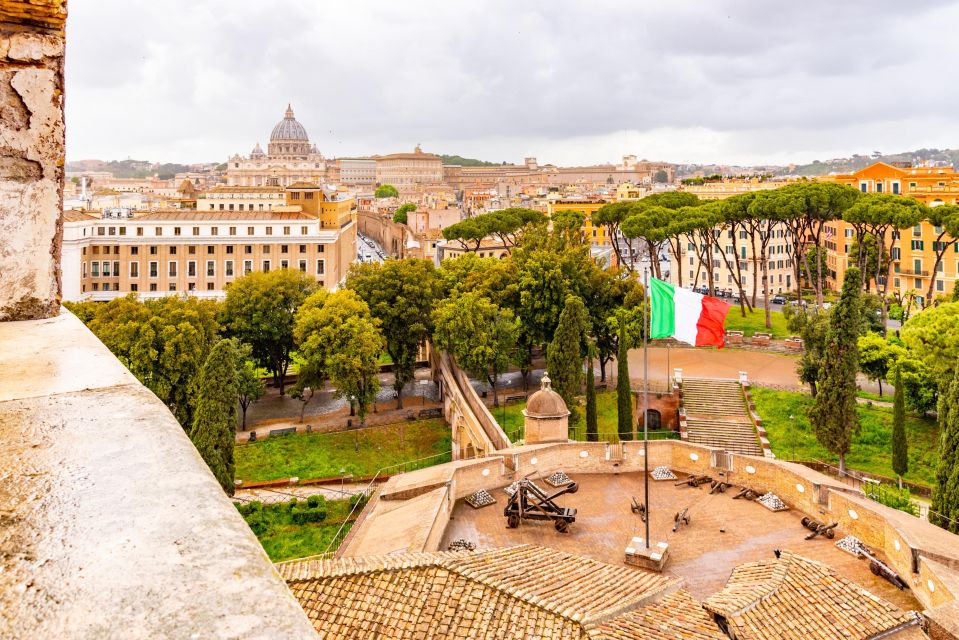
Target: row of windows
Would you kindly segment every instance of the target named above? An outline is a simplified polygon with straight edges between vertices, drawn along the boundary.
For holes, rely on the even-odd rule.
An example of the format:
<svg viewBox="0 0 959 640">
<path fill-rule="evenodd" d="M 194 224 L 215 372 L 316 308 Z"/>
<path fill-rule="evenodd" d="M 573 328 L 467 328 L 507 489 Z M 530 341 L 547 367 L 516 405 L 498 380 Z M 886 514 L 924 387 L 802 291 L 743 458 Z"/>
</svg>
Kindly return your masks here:
<svg viewBox="0 0 959 640">
<path fill-rule="evenodd" d="M 91 251 L 93 255 L 99 255 L 101 251 L 105 255 L 111 255 L 111 246 L 102 246 L 94 245 Z M 148 245 L 149 255 L 159 255 L 159 245 Z M 178 251 L 177 245 L 167 246 L 167 254 L 176 256 Z M 197 245 L 188 245 L 187 250 L 187 255 L 195 255 L 197 251 Z M 206 254 L 211 255 L 215 254 L 216 245 L 206 245 Z M 252 254 L 254 245 L 242 245 L 244 254 Z M 279 245 L 280 253 L 285 254 L 290 253 L 290 245 Z M 235 245 L 225 245 L 225 254 L 234 254 Z M 271 253 L 271 245 L 261 245 L 261 252 L 265 254 Z M 301 243 L 298 247 L 298 253 L 302 254 L 307 253 L 307 245 Z M 130 255 L 139 255 L 139 246 L 130 246 Z M 112 254 L 120 255 L 120 246 L 115 244 L 112 248 Z M 325 245 L 317 244 L 317 251 L 323 254 Z M 86 247 L 83 247 L 81 253 L 87 255 Z"/>
<path fill-rule="evenodd" d="M 91 277 L 120 277 L 120 261 L 91 261 L 89 265 L 89 272 Z M 169 277 L 177 277 L 180 266 L 180 262 L 170 260 L 167 264 L 167 273 Z M 148 261 L 148 274 L 151 279 L 159 276 L 159 261 Z M 128 262 L 130 278 L 140 278 L 139 261 Z M 186 266 L 186 276 L 191 277 L 197 277 L 197 261 L 187 261 Z M 216 277 L 216 260 L 207 260 L 205 273 L 207 277 Z M 233 260 L 225 260 L 224 265 L 224 276 L 229 277 L 235 276 Z M 316 275 L 325 275 L 325 260 L 319 259 L 316 262 Z M 243 260 L 243 271 L 244 275 L 253 271 L 254 260 Z M 307 260 L 302 259 L 296 264 L 301 272 L 307 272 Z M 270 260 L 261 261 L 262 271 L 269 272 L 272 264 Z M 280 260 L 280 269 L 290 268 L 290 260 Z M 82 265 L 82 277 L 87 277 L 88 270 L 86 261 Z"/>
<path fill-rule="evenodd" d="M 106 283 L 92 283 L 91 290 L 97 292 L 102 290 L 106 292 L 113 291 L 120 291 L 119 285 L 115 283 Z M 137 283 L 131 283 L 128 290 L 135 293 L 140 291 Z M 158 291 L 157 283 L 149 283 L 149 291 L 154 292 Z M 206 284 L 206 291 L 215 291 L 215 284 L 211 282 Z M 196 291 L 196 283 L 188 283 L 186 291 Z M 171 283 L 167 286 L 169 291 L 177 291 L 177 283 Z M 86 285 L 82 285 L 81 292 L 87 292 Z M 324 284 L 320 281 L 321 286 Z"/>
<path fill-rule="evenodd" d="M 106 235 L 113 236 L 117 235 L 122 236 L 127 235 L 127 226 L 99 226 L 97 229 L 97 235 L 102 236 Z M 214 226 L 209 228 L 209 235 L 218 236 L 220 227 Z M 178 226 L 173 226 L 173 236 L 182 236 L 182 227 Z M 237 226 L 228 226 L 228 235 L 234 236 L 237 235 Z M 291 235 L 291 226 L 282 226 L 282 235 Z M 144 227 L 138 225 L 135 232 L 136 236 L 144 236 Z M 197 226 L 192 226 L 192 236 L 199 236 L 201 227 Z M 300 235 L 308 235 L 309 231 L 309 226 L 300 226 Z M 247 235 L 251 236 L 256 235 L 254 226 L 247 226 Z M 273 235 L 273 226 L 265 226 L 264 231 L 265 235 Z M 163 236 L 163 231 L 164 227 L 155 227 L 155 236 Z M 231 211 L 234 205 L 230 205 Z M 242 204 L 239 209 L 242 210 Z"/>
<path fill-rule="evenodd" d="M 227 210 L 230 211 L 244 211 L 245 206 L 243 203 L 237 204 L 235 210 L 235 205 L 231 203 L 227 205 L 223 203 L 219 203 L 218 208 L 221 211 Z M 248 204 L 246 210 L 251 211 L 257 210 L 262 211 L 268 211 L 272 210 L 272 203 L 267 204 L 265 208 L 261 202 L 256 209 L 255 209 L 253 204 Z M 210 202 L 209 210 L 216 210 L 216 204 Z"/>
</svg>

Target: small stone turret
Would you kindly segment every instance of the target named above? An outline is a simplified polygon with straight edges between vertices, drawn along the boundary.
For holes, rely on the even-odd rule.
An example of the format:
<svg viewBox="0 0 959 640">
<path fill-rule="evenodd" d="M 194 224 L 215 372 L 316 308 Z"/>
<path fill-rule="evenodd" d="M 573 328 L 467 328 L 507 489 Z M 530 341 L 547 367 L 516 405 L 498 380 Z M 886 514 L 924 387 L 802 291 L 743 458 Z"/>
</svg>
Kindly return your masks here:
<svg viewBox="0 0 959 640">
<path fill-rule="evenodd" d="M 558 393 L 551 389 L 551 381 L 545 372 L 541 382 L 541 389 L 530 396 L 526 407 L 523 411 L 525 431 L 525 444 L 531 444 L 553 442 L 564 442 L 568 440 L 568 421 L 570 413 L 564 400 Z"/>
</svg>

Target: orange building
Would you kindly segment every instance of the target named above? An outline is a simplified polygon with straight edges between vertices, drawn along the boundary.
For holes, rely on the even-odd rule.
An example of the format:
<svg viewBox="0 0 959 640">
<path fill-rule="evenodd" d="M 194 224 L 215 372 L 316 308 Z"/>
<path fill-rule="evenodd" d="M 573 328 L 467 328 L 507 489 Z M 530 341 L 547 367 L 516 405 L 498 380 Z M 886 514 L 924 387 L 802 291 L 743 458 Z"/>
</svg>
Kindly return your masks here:
<svg viewBox="0 0 959 640">
<path fill-rule="evenodd" d="M 547 208 L 547 215 L 551 218 L 554 213 L 562 211 L 575 211 L 583 213 L 585 217 L 583 232 L 594 246 L 610 246 L 610 240 L 605 226 L 600 225 L 596 226 L 592 225 L 591 217 L 600 208 L 609 203 L 605 200 L 600 199 L 594 200 L 564 200 L 549 201 Z"/>
<path fill-rule="evenodd" d="M 935 251 L 946 247 L 938 244 L 942 229 L 924 221 L 913 228 L 901 231 L 893 246 L 892 256 L 893 265 L 888 294 L 904 296 L 912 290 L 918 297 L 919 304 L 925 302 L 932 282 L 932 298 L 951 294 L 959 274 L 959 242 L 947 236 L 941 242 L 954 245 L 944 253 L 939 266 L 935 269 Z M 882 193 L 907 196 L 919 200 L 932 207 L 948 204 L 959 204 L 959 175 L 952 168 L 895 166 L 887 163 L 878 162 L 853 173 L 824 176 L 818 179 L 851 186 L 863 193 Z M 843 221 L 833 221 L 826 226 L 827 263 L 829 270 L 829 286 L 836 289 L 840 288 L 849 260 L 849 252 L 855 240 L 855 231 L 851 225 Z"/>
</svg>

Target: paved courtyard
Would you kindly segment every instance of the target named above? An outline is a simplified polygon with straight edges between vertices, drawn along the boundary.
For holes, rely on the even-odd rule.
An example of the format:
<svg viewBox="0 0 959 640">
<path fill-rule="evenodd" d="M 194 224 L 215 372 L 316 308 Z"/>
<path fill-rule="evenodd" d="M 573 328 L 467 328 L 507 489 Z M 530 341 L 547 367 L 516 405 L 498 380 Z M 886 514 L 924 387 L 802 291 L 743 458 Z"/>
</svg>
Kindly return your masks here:
<svg viewBox="0 0 959 640">
<path fill-rule="evenodd" d="M 674 487 L 673 481 L 654 481 L 650 483 L 651 503 L 651 536 L 653 540 L 666 540 L 670 546 L 670 560 L 665 573 L 684 578 L 691 593 L 700 600 L 722 589 L 733 568 L 739 564 L 772 558 L 774 549 L 787 549 L 806 557 L 826 563 L 873 593 L 904 609 L 922 609 L 909 591 L 901 591 L 871 573 L 868 564 L 837 548 L 834 540 L 819 538 L 809 541 L 803 540 L 808 531 L 799 524 L 802 514 L 796 511 L 772 512 L 756 502 L 732 499 L 732 493 L 709 495 L 709 488 Z M 500 488 L 492 491 L 497 504 L 476 510 L 460 501 L 456 505 L 441 548 L 452 540 L 462 538 L 474 542 L 478 550 L 527 543 L 551 547 L 619 565 L 624 562 L 624 551 L 632 537 L 644 535 L 644 523 L 630 509 L 630 496 L 643 500 L 643 474 L 583 474 L 572 476 L 581 485 L 578 493 L 558 498 L 559 505 L 578 509 L 577 519 L 567 534 L 557 533 L 550 522 L 524 521 L 518 529 L 508 529 L 502 512 L 508 498 Z M 691 523 L 672 533 L 674 513 L 688 506 Z M 846 534 L 840 531 L 835 540 Z"/>
</svg>

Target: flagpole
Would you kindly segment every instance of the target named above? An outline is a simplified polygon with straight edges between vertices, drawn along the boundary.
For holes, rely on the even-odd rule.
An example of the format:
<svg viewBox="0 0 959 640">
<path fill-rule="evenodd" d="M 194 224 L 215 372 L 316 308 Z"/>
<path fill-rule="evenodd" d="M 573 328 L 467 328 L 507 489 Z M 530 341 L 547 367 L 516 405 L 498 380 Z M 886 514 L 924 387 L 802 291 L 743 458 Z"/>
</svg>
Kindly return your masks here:
<svg viewBox="0 0 959 640">
<path fill-rule="evenodd" d="M 648 384 L 648 357 L 649 307 L 651 300 L 649 293 L 649 270 L 647 267 L 644 272 L 644 297 L 645 295 L 643 334 L 643 361 L 644 377 L 643 412 L 644 462 L 644 500 L 646 508 L 645 527 L 645 538 L 646 548 L 650 549 L 650 525 L 649 482 L 650 482 L 648 461 L 649 457 L 648 442 L 648 395 L 649 391 Z"/>
</svg>

